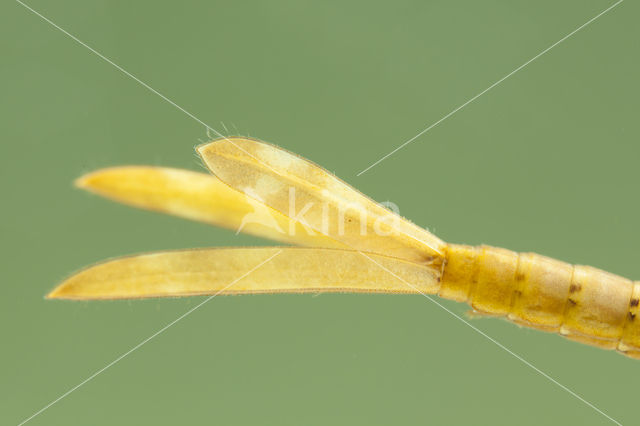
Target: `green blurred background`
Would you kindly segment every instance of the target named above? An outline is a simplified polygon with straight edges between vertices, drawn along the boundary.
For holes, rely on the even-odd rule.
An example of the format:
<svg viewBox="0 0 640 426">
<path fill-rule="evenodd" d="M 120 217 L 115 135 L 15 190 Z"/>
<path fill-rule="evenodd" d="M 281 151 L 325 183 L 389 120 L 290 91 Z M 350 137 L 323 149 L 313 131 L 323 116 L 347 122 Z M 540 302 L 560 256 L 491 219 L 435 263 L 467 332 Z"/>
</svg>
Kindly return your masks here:
<svg viewBox="0 0 640 426">
<path fill-rule="evenodd" d="M 602 0 L 530 1 L 263 2 L 29 1 L 29 5 L 222 133 L 254 136 L 281 145 L 322 165 L 377 200 L 397 203 L 402 214 L 451 242 L 493 245 L 550 255 L 569 262 L 593 265 L 626 276 L 640 278 L 637 181 L 639 92 L 637 2 L 626 1 L 365 174 L 357 173 L 614 3 Z M 610 421 L 423 297 L 372 295 L 266 295 L 216 298 L 32 420 L 29 424 L 353 424 L 606 424 Z M 0 353 L 0 424 L 17 424 L 203 300 L 195 299 L 76 303 L 44 300 L 43 296 L 70 272 L 104 258 L 152 250 L 231 245 L 266 245 L 270 242 L 195 223 L 121 206 L 71 188 L 73 178 L 98 167 L 127 164 L 152 164 L 202 170 L 192 147 L 206 138 L 204 127 L 20 5 L 10 1 L 1 5 L 2 58 L 1 229 L 3 252 L 0 310 L 3 344 Z M 480 319 L 473 324 L 623 424 L 638 421 L 640 362 L 494 319 Z M 468 306 L 442 301 L 452 311 L 464 316 Z"/>
</svg>

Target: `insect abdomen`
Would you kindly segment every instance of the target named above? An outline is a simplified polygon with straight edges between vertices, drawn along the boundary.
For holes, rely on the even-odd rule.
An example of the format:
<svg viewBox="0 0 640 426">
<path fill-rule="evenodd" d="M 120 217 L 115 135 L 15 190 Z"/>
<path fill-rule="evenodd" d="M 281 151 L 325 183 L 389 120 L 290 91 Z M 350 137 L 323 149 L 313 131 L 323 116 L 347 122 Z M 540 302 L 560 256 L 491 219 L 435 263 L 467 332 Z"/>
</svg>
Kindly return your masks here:
<svg viewBox="0 0 640 426">
<path fill-rule="evenodd" d="M 640 318 L 635 318 L 639 314 L 640 284 L 589 266 L 572 265 L 532 253 L 516 253 L 508 250 L 486 246 L 475 247 L 460 245 L 449 245 L 439 295 L 446 298 L 469 303 L 474 310 L 482 314 L 507 317 L 511 321 L 526 326 L 552 332 L 557 332 L 571 339 L 608 349 L 614 349 L 633 357 L 640 358 Z"/>
</svg>

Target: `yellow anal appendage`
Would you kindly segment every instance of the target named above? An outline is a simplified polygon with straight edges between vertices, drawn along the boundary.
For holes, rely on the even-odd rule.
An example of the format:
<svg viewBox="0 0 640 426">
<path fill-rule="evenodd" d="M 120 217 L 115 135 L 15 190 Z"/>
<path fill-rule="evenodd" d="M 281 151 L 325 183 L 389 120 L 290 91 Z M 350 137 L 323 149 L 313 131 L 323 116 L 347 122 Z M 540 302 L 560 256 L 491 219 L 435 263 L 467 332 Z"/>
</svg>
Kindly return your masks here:
<svg viewBox="0 0 640 426">
<path fill-rule="evenodd" d="M 451 244 L 446 249 L 446 262 L 439 292 L 440 296 L 454 300 L 469 303 L 474 310 L 486 315 L 503 316 L 520 325 L 562 334 L 568 338 L 607 349 L 615 349 L 631 357 L 640 358 L 640 319 L 636 318 L 639 313 L 640 283 L 587 266 L 572 265 L 532 253 L 518 253 L 503 249 L 486 246 L 475 247 Z"/>
</svg>

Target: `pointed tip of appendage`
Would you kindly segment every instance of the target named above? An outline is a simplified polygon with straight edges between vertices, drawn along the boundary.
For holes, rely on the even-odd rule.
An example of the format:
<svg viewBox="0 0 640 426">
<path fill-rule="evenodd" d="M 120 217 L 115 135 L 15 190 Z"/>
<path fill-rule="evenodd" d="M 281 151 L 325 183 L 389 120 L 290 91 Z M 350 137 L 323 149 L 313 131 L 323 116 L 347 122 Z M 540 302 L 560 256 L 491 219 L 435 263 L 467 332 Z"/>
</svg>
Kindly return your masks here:
<svg viewBox="0 0 640 426">
<path fill-rule="evenodd" d="M 73 186 L 80 189 L 85 189 L 90 186 L 89 183 L 90 182 L 90 178 L 89 174 L 88 174 L 80 176 L 73 181 Z"/>
<path fill-rule="evenodd" d="M 43 297 L 47 300 L 56 299 L 60 299 L 64 297 L 62 297 L 63 291 L 62 292 L 61 289 L 62 285 L 59 285 Z"/>
</svg>

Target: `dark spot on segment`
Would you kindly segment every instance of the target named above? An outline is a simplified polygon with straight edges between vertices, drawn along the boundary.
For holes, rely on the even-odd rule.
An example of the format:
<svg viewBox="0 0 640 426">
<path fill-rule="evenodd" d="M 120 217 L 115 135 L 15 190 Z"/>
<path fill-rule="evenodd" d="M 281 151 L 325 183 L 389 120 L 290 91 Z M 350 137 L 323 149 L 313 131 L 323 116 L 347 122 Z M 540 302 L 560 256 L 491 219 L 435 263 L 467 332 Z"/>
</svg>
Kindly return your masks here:
<svg viewBox="0 0 640 426">
<path fill-rule="evenodd" d="M 569 289 L 570 293 L 574 293 L 580 291 L 581 289 L 581 285 L 579 284 L 571 284 Z"/>
<path fill-rule="evenodd" d="M 523 281 L 525 279 L 525 275 L 521 273 L 517 273 L 515 277 L 515 280 L 518 281 Z"/>
<path fill-rule="evenodd" d="M 631 298 L 630 305 L 631 307 L 635 307 L 638 306 L 638 305 L 640 301 L 639 299 L 634 299 L 636 298 L 632 299 Z"/>
<path fill-rule="evenodd" d="M 571 306 L 576 306 L 577 304 L 578 303 L 574 300 L 570 298 L 568 298 L 568 302 L 569 302 Z"/>
<path fill-rule="evenodd" d="M 628 320 L 630 321 L 634 321 L 636 317 L 636 314 L 635 314 L 631 312 L 629 312 L 628 315 Z"/>
</svg>

